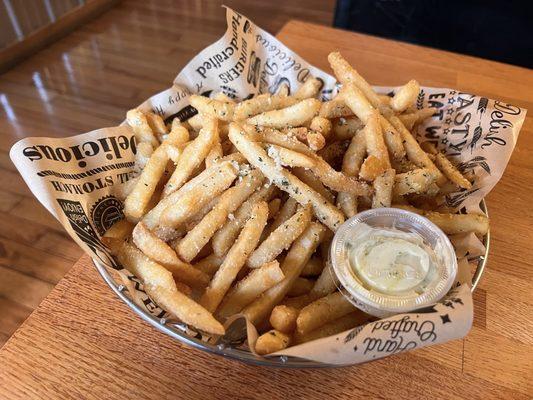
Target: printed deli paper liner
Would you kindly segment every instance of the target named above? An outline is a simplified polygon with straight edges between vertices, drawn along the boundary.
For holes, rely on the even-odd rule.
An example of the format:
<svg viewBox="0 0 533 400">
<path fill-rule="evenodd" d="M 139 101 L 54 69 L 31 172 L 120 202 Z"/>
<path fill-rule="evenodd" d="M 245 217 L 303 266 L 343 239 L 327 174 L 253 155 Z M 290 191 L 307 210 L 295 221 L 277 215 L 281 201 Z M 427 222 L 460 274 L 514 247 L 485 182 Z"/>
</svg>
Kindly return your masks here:
<svg viewBox="0 0 533 400">
<path fill-rule="evenodd" d="M 131 178 L 135 151 L 134 135 L 127 126 L 100 129 L 68 138 L 26 138 L 15 144 L 10 153 L 11 158 L 33 193 L 62 224 L 76 242 L 92 257 L 120 274 L 136 302 L 153 315 L 161 317 L 166 315 L 144 292 L 140 281 L 116 264 L 100 240 L 105 231 L 123 216 L 121 203 L 115 196 L 118 187 Z M 233 98 L 244 99 L 259 93 L 274 92 L 282 84 L 287 84 L 293 93 L 310 75 L 322 79 L 324 84 L 320 94 L 323 100 L 331 99 L 338 90 L 335 78 L 309 64 L 273 37 L 233 10 L 227 8 L 228 29 L 222 38 L 198 54 L 176 77 L 171 87 L 145 101 L 139 108 L 159 113 L 168 123 L 174 118 L 186 120 L 197 112 L 187 102 L 191 92 L 206 95 L 220 91 Z M 510 104 L 450 89 L 422 87 L 417 102 L 418 109 L 429 106 L 437 107 L 439 113 L 417 128 L 421 139 L 433 142 L 456 162 L 461 170 L 475 176 L 473 189 L 450 194 L 446 200 L 448 206 L 457 210 L 478 210 L 478 203 L 492 188 L 501 177 L 516 142 L 526 111 Z M 371 323 L 354 331 L 291 348 L 281 353 L 336 364 L 353 364 L 401 351 L 464 336 L 469 330 L 472 319 L 472 300 L 467 286 L 463 284 L 452 299 L 444 301 L 428 309 Z M 393 88 L 376 88 L 383 92 L 392 92 Z M 186 327 L 188 334 L 202 336 Z"/>
</svg>

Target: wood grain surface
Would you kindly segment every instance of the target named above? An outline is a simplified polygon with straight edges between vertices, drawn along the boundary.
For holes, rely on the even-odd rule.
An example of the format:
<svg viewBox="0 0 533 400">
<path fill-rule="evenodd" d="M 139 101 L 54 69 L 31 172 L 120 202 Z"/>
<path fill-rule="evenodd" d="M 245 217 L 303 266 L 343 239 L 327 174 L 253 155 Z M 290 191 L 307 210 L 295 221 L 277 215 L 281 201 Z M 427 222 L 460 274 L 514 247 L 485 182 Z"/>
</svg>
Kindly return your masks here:
<svg viewBox="0 0 533 400">
<path fill-rule="evenodd" d="M 232 398 L 285 399 L 289 398 L 316 399 L 330 398 L 427 399 L 491 398 L 524 399 L 533 397 L 533 366 L 531 354 L 533 325 L 532 290 L 533 253 L 532 240 L 533 211 L 529 204 L 533 198 L 533 120 L 527 117 L 512 158 L 503 178 L 487 199 L 491 218 L 492 240 L 488 268 L 475 295 L 475 319 L 473 329 L 465 339 L 423 349 L 351 368 L 316 370 L 288 370 L 249 366 L 187 347 L 158 332 L 136 317 L 104 284 L 85 257 L 81 259 L 0 351 L 0 399 L 37 398 L 144 398 L 221 399 Z M 337 48 L 374 84 L 397 85 L 415 77 L 422 85 L 447 86 L 507 101 L 525 108 L 533 109 L 533 72 L 525 69 L 299 22 L 290 22 L 277 36 L 311 63 L 327 70 L 326 55 Z"/>
<path fill-rule="evenodd" d="M 225 10 L 220 6 L 224 3 L 239 10 L 269 31 L 275 33 L 292 17 L 323 24 L 331 24 L 335 0 L 286 0 L 280 5 L 266 3 L 260 0 L 123 0 L 116 7 L 0 76 L 0 346 L 4 343 L 82 254 L 81 249 L 69 238 L 60 225 L 33 196 L 9 159 L 8 151 L 15 142 L 27 136 L 64 137 L 120 123 L 128 109 L 136 106 L 152 95 L 167 88 L 179 70 L 200 50 L 220 37 L 226 29 Z M 91 8 L 108 0 L 91 1 Z"/>
</svg>

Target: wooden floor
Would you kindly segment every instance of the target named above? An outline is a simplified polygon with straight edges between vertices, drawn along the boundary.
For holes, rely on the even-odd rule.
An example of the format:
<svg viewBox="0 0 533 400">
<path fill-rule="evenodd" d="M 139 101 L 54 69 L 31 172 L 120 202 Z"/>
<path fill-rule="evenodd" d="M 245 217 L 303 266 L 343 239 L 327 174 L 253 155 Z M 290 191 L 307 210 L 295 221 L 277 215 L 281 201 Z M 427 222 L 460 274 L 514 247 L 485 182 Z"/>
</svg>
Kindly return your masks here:
<svg viewBox="0 0 533 400">
<path fill-rule="evenodd" d="M 0 76 L 0 343 L 0 347 L 54 286 L 81 255 L 81 250 L 69 239 L 60 226 L 36 200 L 14 168 L 8 156 L 9 149 L 19 139 L 29 136 L 68 136 L 119 123 L 128 109 L 135 106 L 151 95 L 167 87 L 179 71 L 197 52 L 220 37 L 225 29 L 225 16 L 219 0 L 135 0 L 122 2 L 110 11 Z M 335 0 L 287 0 L 276 2 L 261 0 L 227 0 L 225 4 L 239 11 L 270 32 L 275 33 L 290 19 L 299 19 L 331 26 Z"/>
</svg>

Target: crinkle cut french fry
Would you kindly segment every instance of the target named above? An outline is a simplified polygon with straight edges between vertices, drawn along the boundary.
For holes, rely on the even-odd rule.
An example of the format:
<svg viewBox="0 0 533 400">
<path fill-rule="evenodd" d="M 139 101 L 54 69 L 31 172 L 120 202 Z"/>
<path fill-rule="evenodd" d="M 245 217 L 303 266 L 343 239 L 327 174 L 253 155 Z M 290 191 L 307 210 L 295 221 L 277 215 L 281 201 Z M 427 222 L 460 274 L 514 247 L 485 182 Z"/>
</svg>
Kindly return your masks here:
<svg viewBox="0 0 533 400">
<path fill-rule="evenodd" d="M 302 208 L 285 222 L 273 231 L 257 248 L 250 256 L 247 261 L 248 268 L 258 268 L 262 265 L 273 260 L 285 250 L 289 248 L 292 243 L 298 238 L 307 227 L 311 221 L 312 213 L 311 207 L 309 205 Z"/>
<path fill-rule="evenodd" d="M 278 110 L 268 111 L 247 119 L 247 124 L 276 128 L 281 128 L 293 126 L 300 126 L 311 120 L 319 111 L 321 103 L 315 99 L 305 99 L 289 107 Z"/>
<path fill-rule="evenodd" d="M 338 334 L 366 323 L 369 319 L 369 316 L 360 311 L 355 311 L 355 312 L 348 314 L 318 328 L 306 334 L 299 334 L 296 332 L 294 336 L 294 344 L 299 344 Z"/>
<path fill-rule="evenodd" d="M 390 102 L 391 107 L 395 112 L 400 113 L 404 111 L 409 107 L 415 102 L 420 91 L 420 86 L 416 80 L 411 80 L 397 91 L 393 97 Z"/>
<path fill-rule="evenodd" d="M 164 197 L 179 189 L 190 177 L 195 170 L 203 161 L 215 143 L 218 137 L 218 123 L 216 119 L 210 118 L 196 139 L 189 144 L 183 151 L 179 158 L 174 172 L 166 184 L 163 193 Z"/>
<path fill-rule="evenodd" d="M 139 109 L 133 109 L 128 111 L 126 116 L 126 120 L 128 124 L 132 129 L 134 133 L 136 139 L 138 143 L 145 142 L 150 143 L 154 149 L 159 145 L 159 141 L 158 141 L 148 123 L 146 116 Z"/>
<path fill-rule="evenodd" d="M 266 144 L 265 149 L 267 150 L 267 154 L 279 164 L 283 166 L 309 168 L 313 168 L 315 164 L 314 160 L 304 154 L 276 145 Z"/>
<path fill-rule="evenodd" d="M 226 295 L 217 313 L 218 318 L 225 319 L 241 311 L 245 306 L 249 304 L 264 292 L 280 282 L 284 279 L 284 275 L 279 266 L 278 262 L 275 260 L 265 264 L 259 268 L 252 271 L 242 280 L 237 283 Z"/>
<path fill-rule="evenodd" d="M 323 102 L 319 111 L 319 116 L 330 119 L 332 118 L 347 117 L 354 115 L 352 111 L 349 107 L 348 108 L 342 99 L 337 97 L 329 101 Z"/>
<path fill-rule="evenodd" d="M 146 213 L 148 204 L 166 168 L 168 160 L 168 156 L 166 150 L 165 145 L 160 145 L 154 152 L 148 161 L 132 191 L 125 200 L 124 205 L 124 214 L 131 222 L 136 222 Z"/>
<path fill-rule="evenodd" d="M 253 194 L 238 208 L 234 215 L 230 213 L 229 219 L 214 235 L 212 239 L 212 245 L 214 253 L 219 257 L 223 257 L 227 252 L 239 234 L 239 232 L 247 220 L 254 205 L 260 201 L 268 201 L 274 192 L 274 186 L 267 184 Z"/>
<path fill-rule="evenodd" d="M 270 316 L 269 321 L 273 328 L 281 332 L 289 334 L 293 332 L 296 328 L 296 320 L 300 311 L 299 308 L 292 307 L 285 305 L 277 305 L 272 311 Z"/>
<path fill-rule="evenodd" d="M 182 198 L 190 191 L 202 185 L 211 186 L 221 177 L 224 179 L 231 176 L 235 177 L 237 174 L 237 169 L 229 160 L 228 162 L 220 163 L 204 171 L 184 185 L 179 190 L 160 200 L 160 202 L 145 215 L 142 220 L 144 222 L 148 229 L 153 230 L 161 224 L 161 216 L 168 207 L 177 202 Z"/>
<path fill-rule="evenodd" d="M 218 199 L 212 210 L 208 212 L 196 226 L 190 230 L 182 240 L 178 244 L 176 249 L 179 256 L 185 261 L 189 262 L 194 259 L 215 233 L 225 222 L 229 214 L 235 211 L 262 183 L 262 174 L 256 170 L 252 170 L 239 182 L 234 186 L 226 190 Z"/>
<path fill-rule="evenodd" d="M 171 273 L 162 266 L 151 260 L 139 250 L 126 242 L 123 242 L 116 255 L 120 264 L 143 282 L 146 293 L 159 305 L 164 309 L 178 318 L 185 323 L 206 332 L 219 335 L 223 335 L 225 331 L 222 325 L 206 310 L 190 298 L 178 291 Z"/>
<path fill-rule="evenodd" d="M 264 292 L 260 297 L 246 307 L 242 312 L 254 325 L 258 324 L 269 316 L 273 308 L 283 299 L 290 289 L 292 285 L 311 256 L 324 237 L 326 231 L 325 227 L 318 223 L 313 222 L 308 227 L 304 233 L 294 242 L 282 263 L 281 269 L 286 277 L 280 283 Z"/>
<path fill-rule="evenodd" d="M 300 204 L 304 205 L 311 203 L 318 219 L 334 231 L 344 222 L 344 216 L 336 207 L 319 194 L 310 188 L 293 175 L 282 168 L 278 168 L 275 163 L 266 153 L 260 144 L 254 142 L 247 137 L 242 131 L 240 126 L 236 124 L 231 124 L 229 136 L 231 140 L 238 149 L 252 165 L 261 170 L 268 179 L 282 190 L 288 193 L 297 200 Z"/>
<path fill-rule="evenodd" d="M 372 208 L 389 207 L 391 206 L 392 198 L 392 191 L 394 186 L 395 178 L 395 169 L 388 169 L 375 179 L 373 183 L 374 189 L 374 194 L 372 202 Z"/>
<path fill-rule="evenodd" d="M 154 151 L 152 144 L 145 142 L 141 142 L 137 144 L 136 149 L 134 171 L 139 172 L 143 170 Z"/>
<path fill-rule="evenodd" d="M 414 193 L 422 193 L 426 191 L 431 184 L 435 182 L 436 178 L 432 171 L 424 168 L 420 168 L 409 172 L 396 175 L 393 191 L 394 195 L 404 195 Z"/>
<path fill-rule="evenodd" d="M 204 182 L 200 185 L 193 187 L 182 195 L 176 202 L 171 204 L 162 212 L 160 225 L 173 227 L 177 227 L 191 218 L 206 205 L 230 186 L 237 176 L 237 171 L 233 170 L 226 173 L 221 173 L 214 179 Z"/>
<path fill-rule="evenodd" d="M 303 295 L 308 294 L 314 285 L 314 281 L 311 280 L 306 278 L 300 277 L 298 277 L 291 288 L 287 294 L 288 296 L 293 297 L 297 297 Z"/>
<path fill-rule="evenodd" d="M 341 293 L 337 291 L 317 300 L 303 308 L 300 312 L 297 319 L 297 332 L 301 335 L 306 334 L 326 324 L 335 320 L 356 310 L 353 304 Z"/>
<path fill-rule="evenodd" d="M 200 300 L 200 304 L 213 313 L 217 308 L 241 269 L 244 265 L 249 255 L 255 249 L 268 218 L 268 206 L 266 202 L 262 201 L 254 205 L 250 217 L 244 226 L 236 241 L 228 252 L 224 261 L 215 274 L 205 291 Z"/>
<path fill-rule="evenodd" d="M 199 113 L 224 121 L 232 121 L 235 107 L 234 103 L 217 100 L 202 96 L 196 95 L 191 95 L 189 99 L 191 106 L 197 109 Z"/>
<path fill-rule="evenodd" d="M 165 267 L 173 274 L 175 278 L 190 286 L 204 288 L 210 280 L 207 275 L 191 266 L 191 265 L 180 260 L 172 248 L 150 231 L 146 227 L 142 222 L 139 222 L 134 229 L 132 235 L 134 244 L 147 256 Z"/>
<path fill-rule="evenodd" d="M 317 192 L 327 200 L 332 203 L 334 202 L 334 197 L 331 191 L 324 186 L 320 180 L 318 180 L 311 170 L 307 170 L 303 168 L 294 168 L 292 171 L 293 174 L 304 183 Z"/>
<path fill-rule="evenodd" d="M 295 99 L 301 100 L 309 98 L 314 98 L 318 95 L 319 91 L 323 85 L 322 81 L 314 77 L 309 77 L 304 83 L 296 92 L 294 95 Z"/>
<path fill-rule="evenodd" d="M 481 237 L 487 234 L 489 227 L 489 219 L 485 215 L 477 214 L 460 214 L 442 213 L 431 211 L 427 211 L 415 208 L 415 207 L 396 204 L 392 207 L 403 209 L 417 213 L 427 218 L 441 229 L 446 234 L 450 235 L 468 232 L 472 232 Z"/>
<path fill-rule="evenodd" d="M 234 120 L 243 120 L 268 111 L 289 107 L 297 103 L 299 100 L 293 97 L 278 95 L 263 94 L 254 97 L 248 100 L 246 100 L 236 105 L 234 115 Z"/>
<path fill-rule="evenodd" d="M 290 336 L 282 332 L 275 330 L 270 330 L 257 338 L 255 345 L 255 350 L 258 355 L 264 355 L 280 351 L 286 348 L 290 345 L 291 340 Z"/>
</svg>

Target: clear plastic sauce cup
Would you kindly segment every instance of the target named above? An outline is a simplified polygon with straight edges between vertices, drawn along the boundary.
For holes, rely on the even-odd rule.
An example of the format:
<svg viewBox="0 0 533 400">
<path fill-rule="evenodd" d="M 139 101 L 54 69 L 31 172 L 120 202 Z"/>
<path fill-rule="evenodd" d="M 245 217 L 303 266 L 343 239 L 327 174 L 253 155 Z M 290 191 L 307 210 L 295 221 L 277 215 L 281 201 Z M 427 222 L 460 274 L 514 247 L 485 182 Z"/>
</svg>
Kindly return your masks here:
<svg viewBox="0 0 533 400">
<path fill-rule="evenodd" d="M 330 254 L 330 261 L 341 291 L 356 307 L 367 313 L 381 318 L 400 313 L 411 311 L 439 301 L 450 289 L 457 273 L 457 261 L 454 249 L 448 237 L 434 224 L 420 215 L 404 210 L 392 208 L 379 208 L 362 212 L 345 222 L 337 231 L 332 242 Z"/>
</svg>

